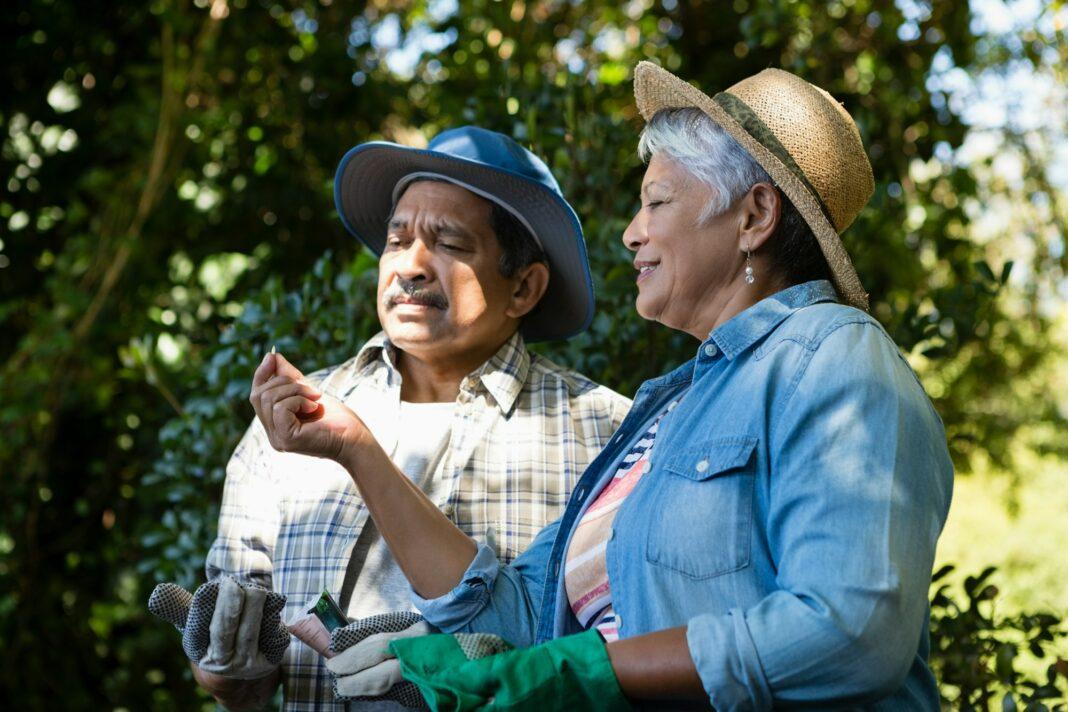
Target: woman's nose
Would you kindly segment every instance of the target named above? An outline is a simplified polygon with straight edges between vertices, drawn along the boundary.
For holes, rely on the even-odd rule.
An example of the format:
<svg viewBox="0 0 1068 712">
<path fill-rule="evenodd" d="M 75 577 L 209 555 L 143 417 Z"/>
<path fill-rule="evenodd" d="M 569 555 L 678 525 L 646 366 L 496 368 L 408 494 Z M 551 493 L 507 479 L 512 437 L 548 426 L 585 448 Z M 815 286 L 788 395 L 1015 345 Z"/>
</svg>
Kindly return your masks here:
<svg viewBox="0 0 1068 712">
<path fill-rule="evenodd" d="M 626 248 L 631 251 L 637 251 L 645 241 L 643 220 L 641 218 L 641 211 L 639 210 L 634 216 L 623 233 L 622 238 L 623 243 Z"/>
</svg>

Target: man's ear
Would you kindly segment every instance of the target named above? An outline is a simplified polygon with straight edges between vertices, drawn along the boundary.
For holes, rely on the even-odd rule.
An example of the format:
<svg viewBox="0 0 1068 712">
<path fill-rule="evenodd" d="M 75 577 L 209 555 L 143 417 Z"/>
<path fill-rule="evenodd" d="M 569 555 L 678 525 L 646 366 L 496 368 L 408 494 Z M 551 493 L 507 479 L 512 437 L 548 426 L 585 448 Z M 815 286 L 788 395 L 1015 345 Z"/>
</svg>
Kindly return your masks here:
<svg viewBox="0 0 1068 712">
<path fill-rule="evenodd" d="M 513 279 L 514 285 L 510 303 L 505 313 L 511 318 L 520 319 L 534 309 L 545 293 L 547 289 L 550 274 L 548 266 L 541 262 L 535 262 L 519 270 Z"/>
<path fill-rule="evenodd" d="M 741 212 L 741 229 L 739 233 L 740 249 L 756 252 L 774 234 L 779 224 L 781 213 L 781 197 L 777 189 L 769 183 L 756 183 L 742 199 L 740 206 Z"/>
</svg>

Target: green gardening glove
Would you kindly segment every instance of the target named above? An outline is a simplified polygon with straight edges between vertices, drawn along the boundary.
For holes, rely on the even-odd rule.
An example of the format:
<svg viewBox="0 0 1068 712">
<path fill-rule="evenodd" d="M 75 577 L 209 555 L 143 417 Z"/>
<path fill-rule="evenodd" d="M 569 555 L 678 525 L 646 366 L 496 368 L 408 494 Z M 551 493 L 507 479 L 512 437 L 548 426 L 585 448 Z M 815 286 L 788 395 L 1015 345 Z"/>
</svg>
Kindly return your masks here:
<svg viewBox="0 0 1068 712">
<path fill-rule="evenodd" d="M 463 636 L 435 635 L 392 641 L 389 649 L 399 660 L 403 677 L 417 686 L 434 712 L 504 709 L 539 712 L 549 709 L 580 709 L 605 712 L 630 709 L 612 669 L 603 640 L 596 629 L 579 634 L 560 638 L 532 648 L 511 650 L 479 659 L 469 659 L 462 644 Z"/>
</svg>

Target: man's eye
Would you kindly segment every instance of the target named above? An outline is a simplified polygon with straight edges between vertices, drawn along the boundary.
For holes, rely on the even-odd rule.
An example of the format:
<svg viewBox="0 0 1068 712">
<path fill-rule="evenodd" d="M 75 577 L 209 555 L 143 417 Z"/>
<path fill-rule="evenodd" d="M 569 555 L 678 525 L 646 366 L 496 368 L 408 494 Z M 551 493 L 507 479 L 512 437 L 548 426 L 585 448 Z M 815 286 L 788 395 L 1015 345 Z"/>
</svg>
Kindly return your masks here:
<svg viewBox="0 0 1068 712">
<path fill-rule="evenodd" d="M 467 251 L 465 248 L 457 244 L 448 242 L 439 242 L 438 244 L 444 249 L 451 251 L 458 252 L 463 252 Z"/>
<path fill-rule="evenodd" d="M 661 201 L 657 200 L 659 201 L 651 201 L 647 203 L 646 207 L 651 209 L 663 204 L 666 201 Z"/>
</svg>

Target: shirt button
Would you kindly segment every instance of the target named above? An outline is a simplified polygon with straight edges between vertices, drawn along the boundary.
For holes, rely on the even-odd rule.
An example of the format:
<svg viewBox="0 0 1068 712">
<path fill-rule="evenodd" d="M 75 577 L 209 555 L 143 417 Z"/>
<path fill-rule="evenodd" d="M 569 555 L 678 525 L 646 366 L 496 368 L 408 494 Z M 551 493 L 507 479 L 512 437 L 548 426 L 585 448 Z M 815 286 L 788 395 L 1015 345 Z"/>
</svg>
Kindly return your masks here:
<svg viewBox="0 0 1068 712">
<path fill-rule="evenodd" d="M 715 357 L 718 351 L 717 348 L 714 344 L 707 344 L 704 348 L 704 353 L 709 357 Z"/>
<path fill-rule="evenodd" d="M 709 467 L 709 463 L 708 460 L 700 460 L 696 465 L 696 472 L 703 473 L 707 471 Z"/>
<path fill-rule="evenodd" d="M 576 501 L 580 502 L 584 500 L 586 489 L 584 487 L 577 489 L 576 496 Z"/>
<path fill-rule="evenodd" d="M 455 512 L 455 506 L 451 504 L 444 506 L 443 511 L 445 515 L 451 518 Z"/>
<path fill-rule="evenodd" d="M 558 578 L 560 569 L 560 564 L 558 560 L 554 565 L 554 578 Z"/>
<path fill-rule="evenodd" d="M 643 474 L 649 472 L 651 468 L 651 462 L 647 459 L 643 464 L 642 469 L 643 470 L 641 470 Z"/>
</svg>

